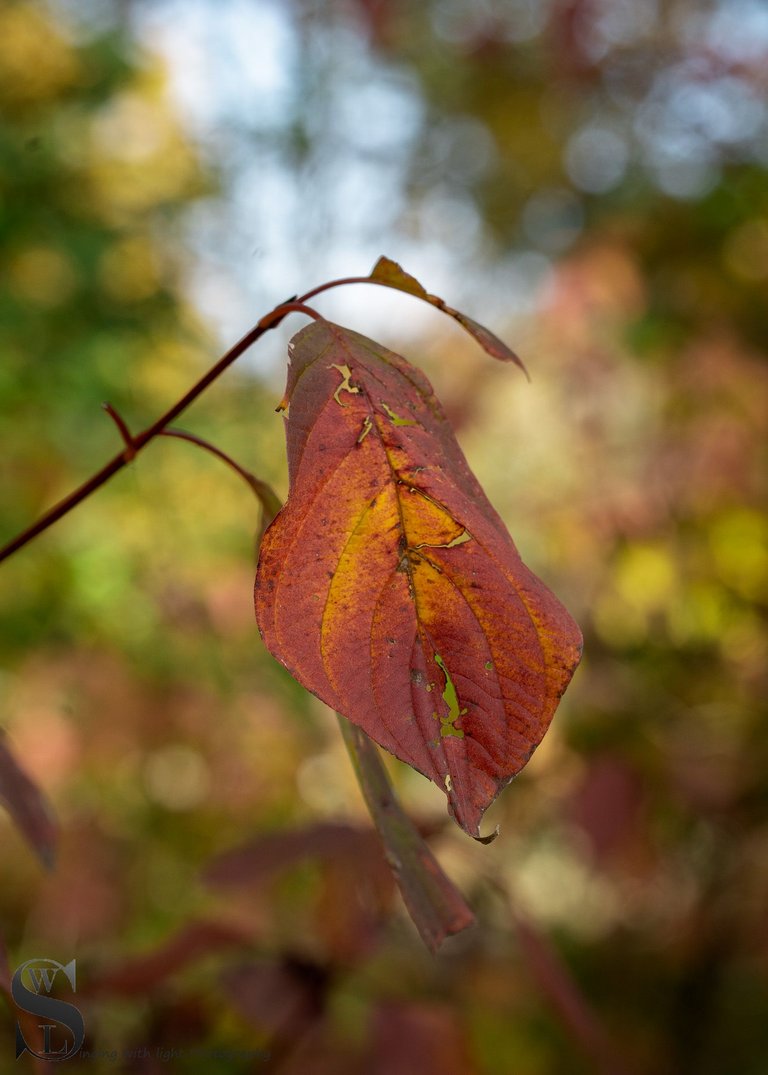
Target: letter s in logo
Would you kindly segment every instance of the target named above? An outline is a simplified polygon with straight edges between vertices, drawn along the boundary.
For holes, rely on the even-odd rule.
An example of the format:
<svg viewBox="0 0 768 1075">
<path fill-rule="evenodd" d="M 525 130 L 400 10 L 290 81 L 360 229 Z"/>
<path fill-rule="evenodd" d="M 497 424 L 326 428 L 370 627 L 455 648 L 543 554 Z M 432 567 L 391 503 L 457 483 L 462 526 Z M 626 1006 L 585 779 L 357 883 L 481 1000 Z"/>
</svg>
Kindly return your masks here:
<svg viewBox="0 0 768 1075">
<path fill-rule="evenodd" d="M 64 965 L 53 959 L 39 958 L 28 960 L 15 971 L 12 981 L 12 997 L 18 1008 L 32 1015 L 41 1017 L 45 1022 L 38 1024 L 42 1031 L 43 1045 L 42 1051 L 37 1051 L 28 1044 L 17 1020 L 16 1029 L 16 1059 L 27 1050 L 40 1059 L 51 1061 L 65 1060 L 77 1053 L 82 1046 L 85 1032 L 83 1018 L 78 1007 L 49 995 L 60 970 L 71 986 L 72 991 L 76 992 L 76 960 Z M 63 1041 L 57 1048 L 53 1043 L 53 1031 L 58 1031 L 56 1038 Z M 27 988 L 24 982 L 25 971 L 32 988 Z"/>
</svg>

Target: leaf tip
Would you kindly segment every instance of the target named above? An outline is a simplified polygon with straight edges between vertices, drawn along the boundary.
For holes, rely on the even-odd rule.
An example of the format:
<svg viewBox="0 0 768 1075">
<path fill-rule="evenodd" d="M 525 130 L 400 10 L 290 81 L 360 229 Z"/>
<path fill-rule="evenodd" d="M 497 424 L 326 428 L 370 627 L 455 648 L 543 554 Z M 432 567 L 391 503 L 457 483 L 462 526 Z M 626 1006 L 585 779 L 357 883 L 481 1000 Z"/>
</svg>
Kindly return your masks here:
<svg viewBox="0 0 768 1075">
<path fill-rule="evenodd" d="M 427 291 L 417 279 L 405 271 L 399 263 L 386 256 L 381 255 L 371 271 L 369 278 L 372 282 L 406 292 L 428 301 L 432 301 L 432 297 L 428 295 Z"/>
<path fill-rule="evenodd" d="M 495 841 L 500 832 L 500 826 L 497 824 L 494 830 L 490 834 L 483 836 L 478 835 L 471 837 L 477 842 L 484 845 L 488 845 Z"/>
</svg>

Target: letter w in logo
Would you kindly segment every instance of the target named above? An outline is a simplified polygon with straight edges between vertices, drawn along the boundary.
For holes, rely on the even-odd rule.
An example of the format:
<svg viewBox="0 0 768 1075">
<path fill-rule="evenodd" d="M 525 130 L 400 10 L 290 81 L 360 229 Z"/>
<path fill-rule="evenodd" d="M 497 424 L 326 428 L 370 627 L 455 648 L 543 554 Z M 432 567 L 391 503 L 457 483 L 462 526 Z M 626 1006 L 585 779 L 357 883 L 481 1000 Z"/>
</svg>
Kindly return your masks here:
<svg viewBox="0 0 768 1075">
<path fill-rule="evenodd" d="M 28 1014 L 44 1019 L 36 1026 L 42 1033 L 42 1042 L 36 1043 L 38 1048 L 33 1048 L 26 1039 L 18 1021 L 16 1025 L 16 1058 L 26 1051 L 43 1060 L 54 1061 L 68 1059 L 81 1049 L 84 1038 L 84 1023 L 79 1009 L 73 1005 L 50 995 L 60 970 L 74 994 L 76 987 L 76 960 L 64 965 L 53 959 L 41 958 L 27 961 L 15 971 L 12 981 L 12 996 L 17 1007 Z M 25 971 L 27 980 L 32 986 L 31 990 L 24 982 Z"/>
</svg>

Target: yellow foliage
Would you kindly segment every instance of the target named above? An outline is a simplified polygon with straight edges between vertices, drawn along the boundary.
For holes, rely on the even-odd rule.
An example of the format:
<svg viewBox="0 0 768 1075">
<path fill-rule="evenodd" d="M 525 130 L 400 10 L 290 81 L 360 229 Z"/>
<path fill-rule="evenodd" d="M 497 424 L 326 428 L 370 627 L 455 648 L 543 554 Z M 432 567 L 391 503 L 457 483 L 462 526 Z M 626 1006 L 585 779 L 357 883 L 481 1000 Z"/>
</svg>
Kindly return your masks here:
<svg viewBox="0 0 768 1075">
<path fill-rule="evenodd" d="M 68 301 L 77 285 L 77 273 L 72 260 L 64 251 L 48 246 L 33 246 L 22 250 L 12 259 L 8 272 L 8 282 L 13 293 L 21 300 L 43 308 L 53 308 Z"/>
<path fill-rule="evenodd" d="M 709 531 L 709 543 L 719 575 L 726 583 L 747 599 L 759 599 L 768 592 L 768 520 L 758 511 L 744 507 L 719 516 Z"/>
<path fill-rule="evenodd" d="M 650 613 L 666 609 L 676 594 L 677 588 L 677 570 L 670 552 L 662 546 L 648 544 L 631 546 L 625 550 L 617 565 L 615 583 L 617 592 L 626 602 L 645 613 Z"/>
<path fill-rule="evenodd" d="M 758 281 L 768 279 L 768 219 L 764 217 L 755 217 L 741 224 L 730 233 L 724 246 L 724 260 L 726 268 L 735 276 L 747 281 Z"/>
<path fill-rule="evenodd" d="M 149 298 L 159 287 L 156 259 L 151 243 L 146 237 L 136 235 L 122 240 L 113 244 L 102 257 L 100 265 L 100 276 L 103 288 L 110 297 L 120 302 L 133 302 Z"/>
<path fill-rule="evenodd" d="M 726 592 L 717 583 L 702 580 L 691 584 L 684 590 L 679 599 L 668 609 L 668 616 L 670 635 L 676 643 L 714 643 L 720 640 L 731 618 L 732 610 Z"/>
<path fill-rule="evenodd" d="M 0 7 L 0 97 L 9 103 L 24 106 L 51 98 L 78 79 L 80 72 L 78 57 L 67 39 L 63 28 L 44 17 L 35 3 L 11 3 Z"/>
<path fill-rule="evenodd" d="M 194 152 L 170 109 L 163 77 L 159 71 L 151 67 L 142 72 L 131 88 L 114 97 L 100 111 L 92 123 L 87 151 L 86 182 L 88 192 L 97 210 L 106 221 L 119 223 L 164 203 L 176 201 L 200 189 L 199 166 Z"/>
<path fill-rule="evenodd" d="M 140 387 L 150 400 L 155 400 L 158 406 L 166 406 L 177 396 L 186 390 L 201 370 L 210 364 L 210 356 L 186 343 L 181 338 L 157 334 L 150 339 L 148 348 L 131 370 L 133 383 Z"/>
<path fill-rule="evenodd" d="M 681 585 L 676 564 L 669 550 L 659 545 L 638 543 L 623 550 L 602 592 L 597 595 L 593 610 L 594 626 L 601 637 L 612 644 L 632 645 L 645 641 L 649 631 L 652 617 L 662 615 L 669 620 L 680 616 Z"/>
</svg>

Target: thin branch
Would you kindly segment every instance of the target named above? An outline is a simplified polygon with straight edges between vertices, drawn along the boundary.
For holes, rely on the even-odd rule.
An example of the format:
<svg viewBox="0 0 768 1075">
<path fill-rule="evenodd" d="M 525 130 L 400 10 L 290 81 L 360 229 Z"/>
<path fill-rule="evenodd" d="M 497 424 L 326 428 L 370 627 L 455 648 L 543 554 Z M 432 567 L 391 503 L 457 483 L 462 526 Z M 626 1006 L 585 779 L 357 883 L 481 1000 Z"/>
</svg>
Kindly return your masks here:
<svg viewBox="0 0 768 1075">
<path fill-rule="evenodd" d="M 133 460 L 136 454 L 171 423 L 219 377 L 224 371 L 269 330 L 276 327 L 289 312 L 301 312 L 319 320 L 321 315 L 292 298 L 267 314 L 220 358 L 216 364 L 171 407 L 151 425 L 133 437 L 111 407 L 107 406 L 107 412 L 116 422 L 126 444 L 124 451 L 114 457 L 96 473 L 73 492 L 60 501 L 40 518 L 0 549 L 0 562 L 6 559 L 67 514 Z"/>
<path fill-rule="evenodd" d="M 396 797 L 376 746 L 361 728 L 339 715 L 339 724 L 359 783 L 372 819 L 384 846 L 386 855 L 409 913 L 427 947 L 435 953 L 447 936 L 460 932 L 475 923 L 475 918 L 460 892 L 448 878 L 411 820 L 402 809 Z"/>
<path fill-rule="evenodd" d="M 308 316 L 317 321 L 324 320 L 323 316 L 312 308 L 306 305 L 302 299 L 283 303 L 282 305 L 278 307 L 269 315 L 267 315 L 267 320 L 272 317 L 275 313 L 279 313 L 281 320 L 288 312 L 296 312 L 303 313 Z M 270 320 L 266 327 L 274 327 Z M 261 324 L 265 321 L 263 317 Z"/>
<path fill-rule="evenodd" d="M 589 1060 L 598 1075 L 631 1075 L 632 1068 L 619 1046 L 615 1046 L 602 1022 L 550 939 L 509 898 L 509 904 L 520 951 L 534 980 L 548 1003 L 567 1031 Z"/>
<path fill-rule="evenodd" d="M 79 504 L 131 461 L 122 453 L 114 458 L 75 491 L 61 501 L 41 517 L 38 521 L 27 528 L 6 544 L 0 551 L 0 562 L 6 559 L 52 525 Z"/>
<path fill-rule="evenodd" d="M 525 964 L 532 982 L 537 986 L 542 996 L 571 1038 L 589 1060 L 596 1075 L 636 1075 L 635 1068 L 616 1043 L 568 966 L 547 934 L 531 915 L 525 912 L 509 884 L 499 878 L 494 867 L 475 853 L 473 846 L 466 842 L 461 845 L 474 870 L 484 881 L 487 887 L 497 895 L 510 916 L 522 960 Z"/>
<path fill-rule="evenodd" d="M 342 278 L 322 284 L 309 291 L 300 297 L 297 301 L 302 304 L 311 298 L 326 291 L 337 287 L 360 283 L 377 284 L 384 286 L 382 281 L 378 281 L 367 275 L 362 277 L 354 277 Z"/>
</svg>

